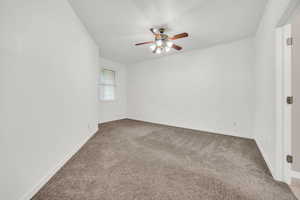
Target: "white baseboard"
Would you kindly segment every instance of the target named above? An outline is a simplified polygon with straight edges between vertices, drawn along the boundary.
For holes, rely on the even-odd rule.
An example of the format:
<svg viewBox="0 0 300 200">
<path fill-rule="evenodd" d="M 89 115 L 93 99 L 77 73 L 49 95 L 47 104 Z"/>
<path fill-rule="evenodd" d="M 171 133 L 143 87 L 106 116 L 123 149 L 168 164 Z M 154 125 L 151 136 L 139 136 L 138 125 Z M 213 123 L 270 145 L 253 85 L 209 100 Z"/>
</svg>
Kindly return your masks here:
<svg viewBox="0 0 300 200">
<path fill-rule="evenodd" d="M 293 178 L 300 179 L 300 172 L 295 171 L 291 170 L 291 177 Z"/>
<path fill-rule="evenodd" d="M 120 120 L 129 119 L 126 117 L 121 117 L 123 118 L 118 118 L 106 120 L 99 121 L 99 123 L 100 125 L 104 123 L 112 122 Z"/>
<path fill-rule="evenodd" d="M 92 134 L 87 137 L 76 146 L 72 151 L 67 154 L 65 158 L 61 161 L 46 174 L 32 189 L 19 199 L 22 200 L 30 200 L 45 184 L 59 171 L 74 154 L 79 151 L 82 146 L 97 132 L 97 130 L 93 132 L 92 133 Z"/>
<path fill-rule="evenodd" d="M 242 138 L 249 139 L 253 139 L 253 137 L 248 136 L 244 136 L 237 134 L 236 133 L 222 130 L 206 128 L 199 129 L 199 128 L 191 126 L 179 125 L 175 123 L 161 122 L 149 120 L 146 120 L 133 117 L 127 117 L 127 119 L 135 120 L 138 121 L 151 123 L 164 125 L 169 126 L 194 130 L 203 132 L 214 133 L 214 134 L 230 136 Z"/>
<path fill-rule="evenodd" d="M 265 152 L 265 151 L 263 147 L 260 142 L 256 139 L 255 140 L 255 141 L 265 161 L 271 173 L 274 178 L 276 177 L 275 175 L 275 171 L 270 160 Z"/>
</svg>

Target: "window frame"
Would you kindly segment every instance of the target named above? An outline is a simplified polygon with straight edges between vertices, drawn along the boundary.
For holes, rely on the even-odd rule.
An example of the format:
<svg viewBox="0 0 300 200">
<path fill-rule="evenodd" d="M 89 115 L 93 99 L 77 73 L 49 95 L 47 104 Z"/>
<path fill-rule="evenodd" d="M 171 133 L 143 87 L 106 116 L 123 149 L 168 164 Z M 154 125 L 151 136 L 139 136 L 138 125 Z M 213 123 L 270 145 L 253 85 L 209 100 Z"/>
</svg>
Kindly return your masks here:
<svg viewBox="0 0 300 200">
<path fill-rule="evenodd" d="M 108 67 L 102 67 L 100 71 L 100 73 L 98 85 L 98 96 L 100 101 L 105 102 L 112 102 L 117 100 L 117 71 L 115 69 Z M 114 87 L 114 98 L 112 99 L 103 99 L 104 95 L 102 95 L 102 91 L 105 86 L 110 86 Z M 114 84 L 105 84 L 103 80 L 103 71 L 110 71 L 114 73 Z"/>
</svg>

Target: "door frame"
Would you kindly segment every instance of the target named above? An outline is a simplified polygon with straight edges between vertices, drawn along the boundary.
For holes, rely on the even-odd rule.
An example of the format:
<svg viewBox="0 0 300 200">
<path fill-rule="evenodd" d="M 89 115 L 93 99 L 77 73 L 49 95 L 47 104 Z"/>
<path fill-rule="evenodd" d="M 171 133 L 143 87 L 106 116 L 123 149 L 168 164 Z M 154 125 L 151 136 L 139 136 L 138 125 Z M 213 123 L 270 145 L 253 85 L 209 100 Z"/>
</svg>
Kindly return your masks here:
<svg viewBox="0 0 300 200">
<path fill-rule="evenodd" d="M 283 181 L 289 184 L 291 183 L 291 164 L 286 161 L 286 156 L 292 154 L 291 139 L 292 135 L 291 128 L 291 109 L 292 105 L 286 103 L 286 99 L 288 96 L 292 96 L 291 69 L 292 71 L 292 46 L 287 45 L 287 39 L 291 37 L 292 29 L 291 23 L 283 26 L 276 29 L 276 123 L 276 137 L 277 144 L 276 161 L 277 168 L 276 179 Z"/>
<path fill-rule="evenodd" d="M 291 163 L 287 163 L 286 156 L 288 155 L 292 155 L 292 133 L 291 129 L 292 121 L 292 105 L 287 104 L 287 97 L 292 95 L 292 46 L 287 45 L 287 39 L 292 36 L 292 25 L 288 23 L 292 17 L 297 10 L 300 9 L 300 0 L 289 0 L 288 6 L 277 23 L 277 27 L 275 32 L 276 36 L 275 46 L 276 50 L 276 68 L 275 72 L 276 86 L 276 143 L 276 170 L 274 175 L 273 173 L 275 179 L 290 184 L 293 176 L 293 172 L 291 167 Z"/>
</svg>

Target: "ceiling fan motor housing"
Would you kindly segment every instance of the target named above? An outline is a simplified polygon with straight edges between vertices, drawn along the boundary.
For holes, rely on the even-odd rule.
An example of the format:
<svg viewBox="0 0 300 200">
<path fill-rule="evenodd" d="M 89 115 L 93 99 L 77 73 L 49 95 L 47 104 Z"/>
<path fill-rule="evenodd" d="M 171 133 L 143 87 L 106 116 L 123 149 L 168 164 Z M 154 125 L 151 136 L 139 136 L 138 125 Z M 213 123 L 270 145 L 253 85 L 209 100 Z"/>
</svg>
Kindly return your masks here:
<svg viewBox="0 0 300 200">
<path fill-rule="evenodd" d="M 162 34 L 158 34 L 155 39 L 158 40 L 167 40 L 168 39 L 168 35 L 161 33 Z"/>
<path fill-rule="evenodd" d="M 159 28 L 159 31 L 162 35 L 165 31 L 165 28 Z"/>
</svg>

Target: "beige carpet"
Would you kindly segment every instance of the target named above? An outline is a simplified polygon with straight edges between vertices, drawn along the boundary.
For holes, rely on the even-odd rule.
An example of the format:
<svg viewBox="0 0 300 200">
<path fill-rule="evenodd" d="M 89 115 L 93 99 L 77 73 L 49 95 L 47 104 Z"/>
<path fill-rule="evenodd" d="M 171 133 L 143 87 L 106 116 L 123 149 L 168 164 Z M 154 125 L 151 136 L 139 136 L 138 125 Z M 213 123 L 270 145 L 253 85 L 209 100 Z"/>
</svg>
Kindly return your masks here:
<svg viewBox="0 0 300 200">
<path fill-rule="evenodd" d="M 85 144 L 83 148 L 57 173 L 32 200 L 292 200 L 296 199 L 286 184 L 277 182 L 272 178 L 254 141 L 240 138 L 207 133 L 191 130 L 160 125 L 129 120 L 122 120 L 101 125 L 100 131 Z"/>
</svg>

